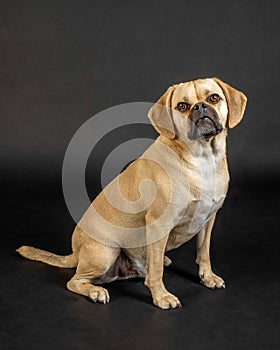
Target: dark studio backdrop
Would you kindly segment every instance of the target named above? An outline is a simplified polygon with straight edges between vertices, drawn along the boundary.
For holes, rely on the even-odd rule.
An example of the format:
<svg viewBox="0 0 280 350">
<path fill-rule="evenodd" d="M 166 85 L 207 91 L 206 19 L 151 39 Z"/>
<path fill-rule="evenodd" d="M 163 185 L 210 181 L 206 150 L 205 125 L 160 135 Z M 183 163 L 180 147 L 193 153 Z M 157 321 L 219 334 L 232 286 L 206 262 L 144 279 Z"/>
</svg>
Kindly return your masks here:
<svg viewBox="0 0 280 350">
<path fill-rule="evenodd" d="M 49 346 L 73 349 L 91 349 L 91 343 L 106 348 L 117 348 L 119 344 L 136 348 L 182 348 L 189 343 L 192 348 L 245 349 L 276 349 L 279 342 L 277 327 L 279 320 L 279 242 L 277 222 L 279 207 L 279 116 L 280 6 L 278 1 L 255 2 L 251 0 L 221 1 L 0 1 L 0 81 L 1 127 L 0 148 L 2 205 L 1 254 L 1 314 L 3 318 L 0 341 L 3 349 L 22 349 L 21 344 L 33 349 L 45 349 Z M 91 116 L 107 108 L 124 103 L 142 101 L 155 102 L 169 85 L 202 77 L 216 76 L 245 92 L 249 101 L 243 121 L 236 129 L 229 130 L 228 153 L 232 180 L 227 201 L 218 218 L 213 239 L 213 267 L 229 281 L 226 291 L 209 291 L 199 285 L 194 262 L 194 242 L 171 254 L 175 264 L 166 274 L 167 287 L 180 297 L 185 308 L 164 312 L 153 307 L 150 296 L 142 281 L 114 283 L 108 287 L 113 302 L 107 306 L 93 305 L 86 299 L 66 291 L 65 285 L 74 271 L 57 269 L 21 259 L 12 251 L 22 244 L 30 244 L 64 254 L 70 253 L 70 238 L 74 223 L 64 202 L 61 181 L 63 158 L 69 142 L 78 128 Z M 138 137 L 157 137 L 150 126 L 130 126 L 116 130 L 99 142 L 91 154 L 87 176 L 87 184 L 92 199 L 100 190 L 100 173 L 105 157 L 120 143 Z"/>
</svg>

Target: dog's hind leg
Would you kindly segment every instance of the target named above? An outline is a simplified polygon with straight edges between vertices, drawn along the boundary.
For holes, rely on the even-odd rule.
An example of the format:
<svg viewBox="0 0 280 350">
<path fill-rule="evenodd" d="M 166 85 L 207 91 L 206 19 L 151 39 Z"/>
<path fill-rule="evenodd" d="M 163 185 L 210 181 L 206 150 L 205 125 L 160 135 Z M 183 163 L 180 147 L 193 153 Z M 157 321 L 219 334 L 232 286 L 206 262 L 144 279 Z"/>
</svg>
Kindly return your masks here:
<svg viewBox="0 0 280 350">
<path fill-rule="evenodd" d="M 95 280 L 102 281 L 102 278 L 115 262 L 120 252 L 120 248 L 109 247 L 97 241 L 93 241 L 92 244 L 83 245 L 80 249 L 79 254 L 79 259 L 76 273 L 67 284 L 67 288 L 71 291 L 88 297 L 95 302 L 108 303 L 109 301 L 109 296 L 108 291 L 104 288 L 103 288 L 90 283 Z"/>
<path fill-rule="evenodd" d="M 109 294 L 107 290 L 105 288 L 91 284 L 91 279 L 95 277 L 95 272 L 91 272 L 89 273 L 81 273 L 75 274 L 71 280 L 67 283 L 67 288 L 71 291 L 88 297 L 95 302 L 100 301 L 98 302 L 104 303 L 104 304 L 109 302 Z"/>
</svg>

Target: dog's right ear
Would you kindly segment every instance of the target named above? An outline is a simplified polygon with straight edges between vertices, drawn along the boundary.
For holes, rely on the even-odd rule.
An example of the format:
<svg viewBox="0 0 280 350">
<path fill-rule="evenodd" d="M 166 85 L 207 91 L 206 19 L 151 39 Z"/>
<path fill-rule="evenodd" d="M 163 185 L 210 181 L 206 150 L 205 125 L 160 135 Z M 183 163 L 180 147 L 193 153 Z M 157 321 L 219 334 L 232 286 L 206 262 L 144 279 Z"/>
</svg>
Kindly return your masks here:
<svg viewBox="0 0 280 350">
<path fill-rule="evenodd" d="M 172 108 L 171 104 L 172 98 L 176 85 L 174 85 L 169 87 L 166 91 L 159 99 L 150 109 L 148 113 L 148 116 L 153 126 L 158 133 L 170 139 L 175 139 L 175 132 L 173 119 L 172 114 Z"/>
</svg>

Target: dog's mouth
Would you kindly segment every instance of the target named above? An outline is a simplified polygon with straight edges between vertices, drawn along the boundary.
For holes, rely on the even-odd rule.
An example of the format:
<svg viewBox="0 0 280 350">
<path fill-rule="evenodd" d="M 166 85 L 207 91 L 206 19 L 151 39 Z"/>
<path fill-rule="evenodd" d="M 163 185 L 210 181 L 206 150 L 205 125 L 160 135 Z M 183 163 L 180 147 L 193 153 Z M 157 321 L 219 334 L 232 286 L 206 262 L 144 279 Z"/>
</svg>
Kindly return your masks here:
<svg viewBox="0 0 280 350">
<path fill-rule="evenodd" d="M 212 118 L 208 116 L 202 116 L 202 117 L 198 119 L 195 123 L 196 127 L 203 129 L 210 129 L 215 128 L 216 130 L 216 124 Z"/>
<path fill-rule="evenodd" d="M 203 137 L 208 141 L 211 137 L 215 136 L 221 132 L 222 130 L 222 126 L 215 117 L 215 119 L 208 115 L 204 115 L 195 120 L 196 121 L 191 120 L 191 130 L 189 136 L 192 139 L 196 139 L 202 136 Z"/>
</svg>

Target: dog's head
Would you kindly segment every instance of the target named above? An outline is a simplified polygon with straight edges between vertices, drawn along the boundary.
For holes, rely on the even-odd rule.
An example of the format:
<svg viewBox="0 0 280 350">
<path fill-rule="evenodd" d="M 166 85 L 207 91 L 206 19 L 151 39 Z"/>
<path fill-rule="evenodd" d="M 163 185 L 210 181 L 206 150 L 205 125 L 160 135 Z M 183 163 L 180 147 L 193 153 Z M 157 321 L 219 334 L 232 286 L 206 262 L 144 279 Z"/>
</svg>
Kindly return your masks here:
<svg viewBox="0 0 280 350">
<path fill-rule="evenodd" d="M 214 137 L 228 127 L 233 129 L 241 120 L 245 110 L 247 99 L 245 95 L 240 91 L 223 82 L 217 78 L 201 79 L 171 86 L 167 90 L 150 110 L 148 115 L 155 129 L 162 135 L 170 139 L 182 136 L 187 136 L 190 140 L 203 139 L 207 141 Z"/>
</svg>

